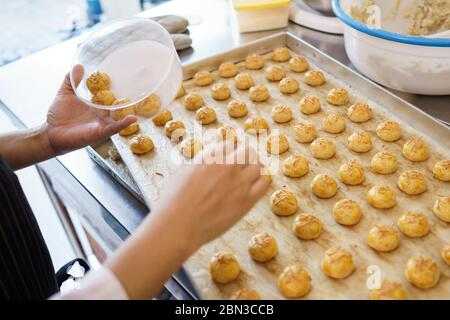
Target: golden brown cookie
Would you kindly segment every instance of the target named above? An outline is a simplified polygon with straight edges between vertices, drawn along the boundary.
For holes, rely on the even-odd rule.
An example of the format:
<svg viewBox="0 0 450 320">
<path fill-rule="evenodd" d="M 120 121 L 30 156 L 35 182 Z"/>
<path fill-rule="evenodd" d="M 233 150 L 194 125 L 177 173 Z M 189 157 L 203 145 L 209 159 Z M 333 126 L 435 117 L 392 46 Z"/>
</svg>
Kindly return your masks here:
<svg viewBox="0 0 450 320">
<path fill-rule="evenodd" d="M 424 140 L 420 138 L 413 138 L 409 140 L 408 140 L 403 146 L 402 152 L 404 157 L 409 160 L 414 162 L 418 162 L 427 160 L 429 156 L 429 151 L 428 146 Z"/>
<path fill-rule="evenodd" d="M 313 125 L 308 123 L 300 123 L 292 127 L 292 129 L 295 140 L 301 143 L 309 143 L 313 141 L 316 137 L 316 131 Z"/>
<path fill-rule="evenodd" d="M 306 58 L 305 57 L 297 56 L 293 56 L 289 61 L 289 68 L 294 72 L 298 72 L 298 73 L 307 71 L 309 69 L 309 65 Z"/>
<path fill-rule="evenodd" d="M 265 73 L 267 80 L 272 81 L 279 81 L 285 77 L 286 75 L 286 73 L 283 67 L 276 65 L 271 65 L 266 68 Z"/>
<path fill-rule="evenodd" d="M 257 54 L 250 54 L 252 55 L 247 56 L 245 60 L 245 67 L 250 70 L 258 70 L 263 68 L 264 66 L 264 61 L 261 55 Z"/>
<path fill-rule="evenodd" d="M 336 147 L 333 141 L 323 138 L 317 138 L 312 142 L 310 146 L 310 150 L 314 157 L 318 159 L 328 159 L 333 158 L 336 152 Z"/>
<path fill-rule="evenodd" d="M 337 202 L 334 206 L 332 212 L 333 217 L 339 224 L 349 226 L 357 224 L 360 220 L 362 215 L 360 207 L 355 201 L 348 199 L 344 199 Z"/>
<path fill-rule="evenodd" d="M 425 236 L 429 231 L 429 225 L 427 217 L 421 213 L 409 211 L 404 214 L 397 220 L 397 224 L 399 228 L 406 236 L 414 238 L 421 237 Z"/>
<path fill-rule="evenodd" d="M 352 151 L 360 153 L 364 153 L 369 151 L 371 150 L 373 146 L 371 137 L 369 133 L 365 131 L 358 131 L 349 136 L 348 140 L 347 141 L 349 147 Z"/>
<path fill-rule="evenodd" d="M 235 128 L 231 126 L 227 125 L 226 125 L 217 129 L 217 141 L 233 141 L 235 144 L 237 141 L 237 132 Z"/>
<path fill-rule="evenodd" d="M 297 265 L 293 265 L 285 268 L 278 278 L 278 288 L 283 295 L 287 298 L 299 298 L 304 296 L 310 291 L 311 287 L 311 278 L 305 269 Z"/>
<path fill-rule="evenodd" d="M 281 47 L 276 49 L 275 49 L 272 54 L 272 60 L 276 62 L 283 62 L 288 61 L 291 57 L 291 55 L 289 49 L 285 47 Z"/>
<path fill-rule="evenodd" d="M 239 276 L 240 272 L 240 266 L 235 255 L 231 252 L 217 252 L 212 258 L 209 265 L 210 273 L 213 280 L 218 283 L 224 284 L 229 283 L 235 280 Z"/>
<path fill-rule="evenodd" d="M 285 189 L 279 189 L 272 194 L 270 199 L 272 212 L 280 216 L 288 216 L 296 213 L 298 209 L 298 205 L 296 196 L 291 192 Z"/>
<path fill-rule="evenodd" d="M 270 93 L 266 86 L 262 85 L 255 85 L 257 86 L 252 86 L 249 90 L 250 99 L 255 102 L 263 102 L 269 99 L 270 97 Z"/>
<path fill-rule="evenodd" d="M 261 297 L 259 293 L 254 289 L 240 289 L 232 294 L 230 298 L 230 300 L 261 300 Z"/>
<path fill-rule="evenodd" d="M 131 106 L 113 110 L 110 111 L 111 118 L 116 121 L 124 118 L 129 115 L 135 115 L 135 110 L 133 105 Z M 132 100 L 124 98 L 123 98 L 121 99 L 117 99 L 113 102 L 112 106 L 119 105 L 120 105 L 128 103 Z"/>
<path fill-rule="evenodd" d="M 401 138 L 401 129 L 399 123 L 398 123 L 394 121 L 388 120 L 379 124 L 376 129 L 377 136 L 382 140 L 387 142 L 391 142 L 396 141 Z"/>
<path fill-rule="evenodd" d="M 433 171 L 434 177 L 439 180 L 447 182 L 450 181 L 450 159 L 446 159 L 438 161 L 435 165 L 434 164 Z"/>
<path fill-rule="evenodd" d="M 387 252 L 391 251 L 395 249 L 399 246 L 400 242 L 400 235 L 396 229 L 392 226 L 379 224 L 370 229 L 367 238 L 367 242 L 370 247 L 377 251 L 383 252 Z"/>
<path fill-rule="evenodd" d="M 315 96 L 311 95 L 307 95 L 300 100 L 299 107 L 301 112 L 308 115 L 316 113 L 320 111 L 321 109 L 321 104 L 319 98 Z"/>
<path fill-rule="evenodd" d="M 177 99 L 185 95 L 185 88 L 183 84 L 182 83 L 179 89 L 175 98 L 176 99 Z"/>
<path fill-rule="evenodd" d="M 99 90 L 94 93 L 91 99 L 91 102 L 98 105 L 109 106 L 113 104 L 116 100 L 116 98 L 112 92 L 108 90 Z"/>
<path fill-rule="evenodd" d="M 434 214 L 439 218 L 444 221 L 450 223 L 450 196 L 438 196 L 438 199 L 434 201 L 433 210 Z"/>
<path fill-rule="evenodd" d="M 220 101 L 228 99 L 231 96 L 231 92 L 227 84 L 225 83 L 215 83 L 211 88 L 211 94 L 214 99 Z"/>
<path fill-rule="evenodd" d="M 334 113 L 331 113 L 327 115 L 322 119 L 322 126 L 324 130 L 325 131 L 329 133 L 335 134 L 340 133 L 344 131 L 346 126 L 345 123 L 345 119 L 342 115 Z"/>
<path fill-rule="evenodd" d="M 277 155 L 285 153 L 289 148 L 289 142 L 285 134 L 280 133 L 282 134 L 272 134 L 267 137 L 266 142 L 266 149 L 269 153 Z"/>
<path fill-rule="evenodd" d="M 246 116 L 248 112 L 248 108 L 246 104 L 243 102 L 237 100 L 233 100 L 228 103 L 227 108 L 229 116 L 235 118 L 240 118 Z"/>
<path fill-rule="evenodd" d="M 370 205 L 376 208 L 384 209 L 393 208 L 396 204 L 396 196 L 395 192 L 393 188 L 387 185 L 376 185 L 369 190 L 367 194 L 367 200 Z"/>
<path fill-rule="evenodd" d="M 329 249 L 325 252 L 322 262 L 322 269 L 326 275 L 332 278 L 337 279 L 342 279 L 346 278 L 351 275 L 355 268 L 352 257 L 351 253 L 340 247 Z"/>
<path fill-rule="evenodd" d="M 182 141 L 179 146 L 181 154 L 186 158 L 189 159 L 193 158 L 198 152 L 202 150 L 203 146 L 201 142 L 194 138 L 187 138 Z"/>
<path fill-rule="evenodd" d="M 311 70 L 311 71 L 306 72 L 304 76 L 304 82 L 310 86 L 317 87 L 315 86 L 319 86 L 325 83 L 325 79 L 324 74 L 320 71 L 315 70 Z"/>
<path fill-rule="evenodd" d="M 244 127 L 246 132 L 250 134 L 257 135 L 268 131 L 269 127 L 268 123 L 267 122 L 264 118 L 257 116 L 253 117 L 248 118 L 245 122 L 245 126 Z"/>
<path fill-rule="evenodd" d="M 110 77 L 105 73 L 100 71 L 96 71 L 92 73 L 91 73 L 86 80 L 86 85 L 89 91 L 93 94 L 94 94 L 99 91 L 104 90 L 108 90 L 110 89 L 111 81 Z"/>
<path fill-rule="evenodd" d="M 365 181 L 365 176 L 364 169 L 361 163 L 356 160 L 351 160 L 351 161 L 347 163 L 340 166 L 337 173 L 340 180 L 344 183 L 348 185 L 356 185 L 360 184 Z"/>
<path fill-rule="evenodd" d="M 198 109 L 204 105 L 204 100 L 202 96 L 201 95 L 194 92 L 187 94 L 184 98 L 184 99 L 183 103 L 187 110 L 193 111 Z"/>
<path fill-rule="evenodd" d="M 284 104 L 278 104 L 273 107 L 271 113 L 272 119 L 277 123 L 284 123 L 289 122 L 292 118 L 292 111 L 290 107 Z"/>
<path fill-rule="evenodd" d="M 371 161 L 371 166 L 372 170 L 376 173 L 383 174 L 389 174 L 393 173 L 397 170 L 398 166 L 398 163 L 396 155 L 393 152 L 384 150 L 379 152 L 374 155 Z"/>
<path fill-rule="evenodd" d="M 285 176 L 293 178 L 298 178 L 303 176 L 309 172 L 309 163 L 308 161 L 304 156 L 300 155 L 292 155 L 290 156 L 284 160 L 282 167 L 282 171 Z"/>
<path fill-rule="evenodd" d="M 198 71 L 194 76 L 194 84 L 197 86 L 201 86 L 201 87 L 210 85 L 210 84 L 214 82 L 214 79 L 212 75 L 209 71 Z"/>
<path fill-rule="evenodd" d="M 298 81 L 293 78 L 289 77 L 285 77 L 279 82 L 278 86 L 281 93 L 287 94 L 291 94 L 297 92 L 299 89 L 299 85 Z"/>
<path fill-rule="evenodd" d="M 157 126 L 164 126 L 168 121 L 172 120 L 172 114 L 169 109 L 164 109 L 154 116 L 152 118 L 153 123 Z"/>
<path fill-rule="evenodd" d="M 225 62 L 219 65 L 219 75 L 224 78 L 228 78 L 233 77 L 238 73 L 237 68 L 235 64 L 231 62 Z"/>
<path fill-rule="evenodd" d="M 155 94 L 150 94 L 148 97 L 141 101 L 136 104 L 135 107 L 136 113 L 143 116 L 149 116 L 155 113 L 159 109 L 161 105 L 161 101 L 159 96 Z"/>
<path fill-rule="evenodd" d="M 405 275 L 408 281 L 415 286 L 422 289 L 428 289 L 434 287 L 438 283 L 440 276 L 440 269 L 437 263 L 432 259 L 426 256 L 414 256 L 407 261 L 404 269 Z"/>
<path fill-rule="evenodd" d="M 427 183 L 425 177 L 421 172 L 414 170 L 409 170 L 404 172 L 399 176 L 398 181 L 398 188 L 407 194 L 412 195 L 416 195 L 425 192 L 427 189 Z"/>
<path fill-rule="evenodd" d="M 248 249 L 249 253 L 253 260 L 260 262 L 266 262 L 272 259 L 277 255 L 278 251 L 278 246 L 275 238 L 267 233 L 259 233 L 252 237 L 248 244 Z"/>
<path fill-rule="evenodd" d="M 380 288 L 375 289 L 371 289 L 370 296 L 371 300 L 406 300 L 406 294 L 401 283 L 389 281 L 390 280 L 383 280 L 381 284 Z"/>
<path fill-rule="evenodd" d="M 139 134 L 132 138 L 130 142 L 130 148 L 134 154 L 138 154 L 139 155 L 144 154 L 153 150 L 154 148 L 154 144 L 152 140 L 149 136 L 143 134 Z"/>
<path fill-rule="evenodd" d="M 138 123 L 134 123 L 119 131 L 119 135 L 124 136 L 129 136 L 139 131 L 140 129 L 140 127 Z"/>
<path fill-rule="evenodd" d="M 196 120 L 203 125 L 207 125 L 212 123 L 216 121 L 216 114 L 215 110 L 211 107 L 207 106 L 204 106 L 197 110 L 196 115 Z"/>
<path fill-rule="evenodd" d="M 337 192 L 338 190 L 338 186 L 335 180 L 335 179 L 328 175 L 324 174 L 317 174 L 311 182 L 311 189 L 312 191 L 317 197 L 322 198 L 330 198 L 334 196 Z"/>
<path fill-rule="evenodd" d="M 369 105 L 365 103 L 360 103 L 358 102 L 354 104 L 347 110 L 347 115 L 349 119 L 353 122 L 357 123 L 361 123 L 369 121 L 372 117 L 372 110 L 369 106 Z"/>
<path fill-rule="evenodd" d="M 178 120 L 171 120 L 166 123 L 164 127 L 167 138 L 168 137 L 175 141 L 177 141 L 183 138 L 185 134 L 185 128 L 184 123 Z"/>
<path fill-rule="evenodd" d="M 318 238 L 322 232 L 322 224 L 319 218 L 311 214 L 305 213 L 299 213 L 296 217 L 293 223 L 293 230 L 295 234 L 299 239 L 306 240 L 310 240 Z"/>
<path fill-rule="evenodd" d="M 342 88 L 332 88 L 328 93 L 326 98 L 327 102 L 335 106 L 339 106 L 347 104 L 349 101 L 349 96 L 347 90 Z"/>
<path fill-rule="evenodd" d="M 235 76 L 235 84 L 236 88 L 242 90 L 246 90 L 253 86 L 254 84 L 253 78 L 247 73 L 239 73 L 239 74 Z"/>
</svg>

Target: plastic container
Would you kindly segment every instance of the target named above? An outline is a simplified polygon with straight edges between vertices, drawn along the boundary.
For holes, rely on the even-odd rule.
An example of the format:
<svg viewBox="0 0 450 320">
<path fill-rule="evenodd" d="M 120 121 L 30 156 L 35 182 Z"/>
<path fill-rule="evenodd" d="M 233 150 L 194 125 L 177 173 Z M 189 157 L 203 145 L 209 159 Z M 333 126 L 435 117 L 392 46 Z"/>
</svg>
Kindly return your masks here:
<svg viewBox="0 0 450 320">
<path fill-rule="evenodd" d="M 84 66 L 84 75 L 80 84 L 75 88 L 72 73 L 71 82 L 77 96 L 91 107 L 111 110 L 123 108 L 138 103 L 154 93 L 160 97 L 162 107 L 168 105 L 176 95 L 181 85 L 182 79 L 182 67 L 170 35 L 161 25 L 149 19 L 136 17 L 116 21 L 105 25 L 91 34 L 80 44 L 73 60 L 73 65 L 80 64 Z M 91 102 L 92 95 L 86 85 L 86 80 L 90 74 L 96 71 L 106 72 L 111 79 L 111 91 L 117 99 L 126 97 L 130 102 L 120 105 L 108 106 L 95 104 Z"/>
<path fill-rule="evenodd" d="M 240 32 L 242 33 L 247 32 L 267 30 L 286 27 L 288 24 L 290 0 L 232 0 Z"/>
</svg>

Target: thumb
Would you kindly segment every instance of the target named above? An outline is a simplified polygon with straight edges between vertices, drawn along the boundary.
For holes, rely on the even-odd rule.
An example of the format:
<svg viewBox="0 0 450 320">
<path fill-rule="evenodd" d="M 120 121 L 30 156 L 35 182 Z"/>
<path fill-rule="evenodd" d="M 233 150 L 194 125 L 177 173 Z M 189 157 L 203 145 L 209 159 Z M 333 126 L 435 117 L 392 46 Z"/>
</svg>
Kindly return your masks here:
<svg viewBox="0 0 450 320">
<path fill-rule="evenodd" d="M 82 79 L 84 74 L 84 69 L 82 65 L 78 64 L 73 67 L 71 72 L 66 74 L 65 78 L 58 92 L 60 94 L 74 94 L 74 91 L 72 85 L 71 80 L 71 78 L 73 82 L 75 87 L 79 87 L 78 86 Z"/>
</svg>

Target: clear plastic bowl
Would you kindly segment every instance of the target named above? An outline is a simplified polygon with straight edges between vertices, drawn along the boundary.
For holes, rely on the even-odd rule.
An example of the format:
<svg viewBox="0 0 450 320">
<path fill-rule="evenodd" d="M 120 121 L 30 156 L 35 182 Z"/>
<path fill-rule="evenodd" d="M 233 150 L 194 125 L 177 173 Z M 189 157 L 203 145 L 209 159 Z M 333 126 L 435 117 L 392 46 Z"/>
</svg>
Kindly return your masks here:
<svg viewBox="0 0 450 320">
<path fill-rule="evenodd" d="M 134 17 L 115 21 L 105 25 L 91 34 L 80 44 L 73 60 L 72 67 L 78 63 L 84 66 L 84 74 L 80 84 L 76 87 L 71 73 L 71 82 L 77 97 L 93 108 L 113 110 L 127 107 L 135 104 L 145 99 L 151 94 L 155 94 L 159 96 L 163 107 L 169 104 L 176 95 L 181 85 L 182 77 L 182 67 L 172 40 L 169 33 L 159 24 L 149 19 Z M 86 80 L 89 75 L 96 71 L 106 72 L 111 79 L 111 91 L 117 99 L 126 98 L 131 101 L 123 104 L 111 106 L 99 105 L 91 102 L 92 93 L 87 89 Z"/>
</svg>

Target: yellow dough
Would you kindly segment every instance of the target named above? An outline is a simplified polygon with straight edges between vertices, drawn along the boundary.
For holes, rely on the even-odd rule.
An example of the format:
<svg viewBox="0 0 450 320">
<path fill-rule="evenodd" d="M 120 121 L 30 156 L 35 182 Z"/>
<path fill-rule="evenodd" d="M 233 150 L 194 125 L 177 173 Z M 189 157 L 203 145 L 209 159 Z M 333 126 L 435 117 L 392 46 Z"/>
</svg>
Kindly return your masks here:
<svg viewBox="0 0 450 320">
<path fill-rule="evenodd" d="M 396 204 L 396 196 L 395 192 L 393 188 L 387 185 L 376 185 L 369 190 L 367 194 L 367 200 L 370 205 L 376 208 L 384 209 L 393 208 Z"/>
<path fill-rule="evenodd" d="M 441 254 L 442 259 L 446 262 L 446 264 L 450 266 L 450 244 L 448 244 L 442 249 Z"/>
<path fill-rule="evenodd" d="M 139 134 L 131 139 L 130 144 L 130 149 L 131 149 L 133 153 L 140 155 L 151 151 L 154 149 L 154 144 L 152 140 L 149 136 L 143 134 Z"/>
<path fill-rule="evenodd" d="M 372 289 L 370 293 L 370 300 L 406 300 L 406 294 L 401 283 L 389 281 L 390 280 L 383 280 L 379 289 Z"/>
<path fill-rule="evenodd" d="M 319 86 L 325 83 L 325 79 L 324 74 L 320 71 L 315 70 L 311 70 L 311 71 L 306 72 L 304 76 L 304 82 L 310 86 L 316 87 L 314 86 Z"/>
<path fill-rule="evenodd" d="M 392 142 L 397 140 L 401 138 L 401 129 L 399 123 L 398 123 L 394 121 L 388 120 L 379 124 L 376 129 L 377 136 L 382 140 L 388 142 Z"/>
<path fill-rule="evenodd" d="M 266 68 L 265 73 L 266 78 L 270 81 L 279 81 L 285 77 L 286 75 L 285 71 L 283 68 L 283 67 L 275 65 L 270 65 L 270 66 Z"/>
<path fill-rule="evenodd" d="M 257 86 L 252 86 L 249 90 L 250 99 L 255 102 L 263 102 L 269 99 L 270 98 L 270 94 L 268 88 L 263 85 L 255 85 Z"/>
<path fill-rule="evenodd" d="M 344 199 L 337 202 L 333 207 L 332 214 L 337 223 L 344 225 L 349 226 L 357 224 L 360 220 L 362 215 L 360 207 L 355 201 L 348 199 Z"/>
<path fill-rule="evenodd" d="M 395 249 L 399 246 L 400 242 L 400 235 L 396 229 L 392 226 L 379 224 L 370 229 L 367 238 L 367 242 L 370 247 L 377 251 L 383 252 L 387 252 L 391 251 Z"/>
<path fill-rule="evenodd" d="M 304 156 L 300 155 L 292 155 L 290 156 L 284 160 L 282 167 L 282 171 L 285 176 L 293 178 L 298 178 L 303 176 L 309 172 L 309 163 L 308 161 Z"/>
<path fill-rule="evenodd" d="M 347 163 L 340 166 L 337 173 L 340 180 L 344 183 L 348 185 L 356 185 L 360 184 L 365 180 L 365 176 L 364 169 L 361 163 L 356 160 L 351 160 L 351 161 Z"/>
<path fill-rule="evenodd" d="M 233 77 L 238 73 L 237 68 L 235 64 L 231 62 L 223 62 L 219 67 L 219 75 L 224 78 L 228 78 Z"/>
<path fill-rule="evenodd" d="M 155 125 L 158 126 L 164 126 L 168 121 L 172 120 L 172 114 L 169 109 L 164 109 L 154 116 L 153 116 L 152 120 Z"/>
<path fill-rule="evenodd" d="M 227 125 L 226 125 L 217 129 L 217 140 L 220 141 L 225 141 L 232 140 L 235 144 L 237 141 L 237 133 L 235 128 L 231 126 Z"/>
<path fill-rule="evenodd" d="M 399 228 L 406 236 L 416 238 L 425 236 L 429 231 L 429 225 L 427 217 L 423 214 L 416 212 L 406 212 L 397 220 L 397 224 Z"/>
<path fill-rule="evenodd" d="M 100 90 L 96 92 L 92 95 L 91 102 L 98 105 L 110 106 L 116 101 L 116 99 L 114 95 L 111 91 L 107 90 Z"/>
<path fill-rule="evenodd" d="M 196 115 L 196 120 L 202 124 L 203 125 L 207 125 L 212 123 L 216 121 L 216 113 L 214 109 L 210 107 L 206 106 L 197 110 Z"/>
<path fill-rule="evenodd" d="M 258 135 L 267 131 L 269 128 L 267 121 L 264 118 L 257 116 L 253 117 L 251 117 L 246 120 L 244 128 L 247 133 L 255 135 Z"/>
<path fill-rule="evenodd" d="M 414 162 L 418 162 L 427 160 L 429 156 L 429 152 L 428 147 L 424 140 L 420 138 L 413 138 L 409 140 L 408 140 L 403 146 L 402 152 L 404 157 L 409 160 Z"/>
<path fill-rule="evenodd" d="M 202 150 L 203 146 L 199 141 L 194 138 L 187 138 L 180 143 L 180 151 L 182 155 L 186 158 L 190 159 L 194 157 L 198 152 Z"/>
<path fill-rule="evenodd" d="M 322 198 L 330 198 L 334 196 L 337 192 L 338 190 L 338 186 L 335 180 L 335 179 L 328 175 L 324 174 L 319 174 L 314 177 L 314 178 L 311 183 L 311 189 L 312 191 L 317 197 Z"/>
<path fill-rule="evenodd" d="M 310 115 L 308 114 L 313 114 L 319 112 L 321 109 L 321 105 L 320 100 L 316 96 L 308 95 L 304 97 L 300 101 L 299 105 L 300 111 L 305 114 Z"/>
<path fill-rule="evenodd" d="M 151 94 L 146 98 L 135 105 L 135 109 L 137 114 L 144 116 L 149 116 L 155 112 L 159 109 L 161 105 L 161 101 L 159 96 L 155 94 Z"/>
<path fill-rule="evenodd" d="M 388 151 L 380 151 L 374 155 L 371 161 L 371 166 L 372 170 L 376 173 L 383 174 L 389 174 L 393 173 L 397 170 L 398 166 L 398 163 L 396 155 L 392 152 Z"/>
<path fill-rule="evenodd" d="M 210 273 L 213 280 L 218 283 L 224 284 L 229 283 L 235 280 L 239 276 L 240 272 L 240 266 L 235 255 L 231 252 L 217 252 L 212 258 L 209 265 Z"/>
<path fill-rule="evenodd" d="M 227 84 L 223 83 L 217 83 L 213 85 L 211 89 L 212 95 L 213 98 L 220 101 L 228 99 L 231 95 L 231 92 Z"/>
<path fill-rule="evenodd" d="M 308 123 L 300 123 L 292 127 L 292 129 L 295 140 L 301 143 L 309 143 L 313 141 L 316 137 L 316 131 L 313 125 Z"/>
<path fill-rule="evenodd" d="M 369 121 L 372 117 L 372 110 L 369 106 L 368 104 L 362 103 L 354 103 L 347 111 L 347 115 L 350 120 L 356 123 L 361 123 Z"/>
<path fill-rule="evenodd" d="M 182 139 L 185 133 L 185 128 L 184 123 L 178 120 L 170 120 L 164 125 L 166 136 L 168 137 L 175 141 Z"/>
<path fill-rule="evenodd" d="M 240 289 L 232 294 L 230 298 L 230 300 L 261 300 L 261 297 L 259 293 L 254 289 Z"/>
<path fill-rule="evenodd" d="M 279 82 L 278 86 L 281 93 L 287 94 L 291 94 L 297 92 L 299 89 L 299 85 L 298 81 L 293 78 L 289 77 L 285 77 Z"/>
<path fill-rule="evenodd" d="M 93 94 L 94 94 L 99 91 L 104 90 L 110 90 L 111 80 L 110 78 L 106 73 L 98 71 L 94 71 L 96 72 L 91 73 L 86 80 L 86 85 L 89 91 Z"/>
<path fill-rule="evenodd" d="M 444 221 L 450 223 L 450 196 L 439 196 L 437 200 L 434 202 L 433 209 L 434 214 L 439 218 Z"/>
<path fill-rule="evenodd" d="M 322 226 L 321 222 L 319 218 L 313 215 L 306 213 L 301 213 L 297 215 L 293 223 L 293 230 L 296 236 L 300 239 L 306 240 L 310 240 L 318 238 L 322 232 Z"/>
<path fill-rule="evenodd" d="M 289 148 L 289 143 L 287 138 L 286 135 L 282 134 L 272 134 L 267 137 L 266 142 L 266 148 L 269 153 L 277 155 L 285 153 Z"/>
<path fill-rule="evenodd" d="M 250 54 L 252 55 L 247 56 L 245 60 L 245 67 L 250 70 L 258 70 L 263 68 L 264 66 L 264 61 L 261 55 L 257 54 Z"/>
<path fill-rule="evenodd" d="M 432 259 L 426 256 L 414 256 L 407 261 L 404 269 L 405 275 L 408 281 L 415 286 L 422 289 L 428 289 L 434 287 L 438 283 L 440 276 L 440 269 L 437 263 Z"/>
<path fill-rule="evenodd" d="M 360 153 L 364 153 L 370 151 L 372 148 L 372 141 L 371 137 L 369 133 L 365 131 L 358 131 L 360 132 L 356 132 L 349 136 L 348 141 L 348 145 L 351 150 Z"/>
<path fill-rule="evenodd" d="M 209 71 L 198 71 L 194 76 L 194 84 L 198 86 L 207 86 L 214 82 L 214 79 L 212 75 Z"/>
<path fill-rule="evenodd" d="M 331 104 L 336 106 L 340 106 L 348 103 L 349 101 L 348 91 L 342 88 L 332 88 L 328 93 L 326 98 L 327 102 Z"/>
<path fill-rule="evenodd" d="M 193 111 L 196 110 L 204 105 L 204 100 L 202 96 L 194 92 L 192 92 L 185 96 L 184 101 L 183 103 L 187 110 Z"/>
<path fill-rule="evenodd" d="M 333 158 L 336 152 L 336 147 L 333 141 L 323 138 L 317 138 L 312 142 L 310 146 L 310 150 L 314 157 L 318 159 L 328 159 Z"/>
<path fill-rule="evenodd" d="M 131 106 L 113 110 L 110 111 L 111 118 L 116 121 L 124 118 L 128 116 L 129 115 L 133 115 L 135 114 L 135 110 L 133 105 Z M 128 103 L 132 100 L 129 99 L 123 98 L 122 99 L 118 99 L 114 101 L 112 105 L 119 105 Z"/>
<path fill-rule="evenodd" d="M 275 238 L 267 233 L 260 233 L 252 237 L 248 244 L 248 249 L 249 253 L 253 260 L 260 262 L 266 262 L 272 259 L 276 256 L 278 252 L 278 248 L 277 243 Z"/>
<path fill-rule="evenodd" d="M 343 132 L 345 129 L 345 119 L 342 115 L 333 113 L 332 113 L 325 116 L 322 121 L 322 124 L 324 131 L 335 134 Z"/>
<path fill-rule="evenodd" d="M 292 118 L 292 112 L 290 107 L 286 105 L 282 104 L 278 104 L 273 107 L 271 113 L 272 119 L 277 123 L 284 123 L 289 122 Z"/>
<path fill-rule="evenodd" d="M 272 60 L 278 62 L 283 62 L 288 61 L 291 57 L 291 55 L 289 49 L 285 47 L 281 47 L 276 49 L 275 49 L 272 54 Z"/>
<path fill-rule="evenodd" d="M 306 58 L 305 57 L 297 56 L 293 56 L 289 61 L 289 68 L 294 72 L 304 72 L 308 70 L 309 69 L 309 65 Z"/>
<path fill-rule="evenodd" d="M 237 100 L 233 100 L 228 103 L 227 108 L 229 116 L 235 118 L 240 118 L 246 116 L 248 112 L 248 108 L 246 104 L 243 102 Z"/>
<path fill-rule="evenodd" d="M 240 73 L 234 78 L 235 80 L 235 84 L 236 88 L 242 90 L 246 90 L 253 86 L 254 85 L 254 81 L 252 77 L 247 73 Z"/>
<path fill-rule="evenodd" d="M 278 278 L 278 288 L 281 293 L 287 298 L 299 298 L 304 296 L 310 291 L 311 287 L 311 278 L 307 271 L 303 268 L 297 265 L 293 265 L 285 268 Z"/>
<path fill-rule="evenodd" d="M 340 247 L 329 249 L 325 252 L 321 265 L 323 270 L 326 275 L 332 278 L 337 279 L 343 279 L 351 275 L 355 268 L 352 257 L 351 253 Z"/>
<path fill-rule="evenodd" d="M 410 170 L 402 173 L 399 177 L 397 181 L 399 189 L 407 194 L 412 195 L 416 195 L 425 192 L 427 189 L 427 183 L 425 177 L 421 172 L 414 170 Z"/>
<path fill-rule="evenodd" d="M 436 163 L 433 168 L 433 173 L 435 178 L 442 181 L 446 181 L 446 182 L 450 181 L 450 159 L 444 159 L 446 160 L 441 160 Z"/>
<path fill-rule="evenodd" d="M 128 136 L 133 134 L 139 131 L 140 129 L 140 127 L 138 123 L 134 123 L 119 131 L 119 135 L 124 136 Z"/>
<path fill-rule="evenodd" d="M 291 192 L 285 189 L 281 189 L 276 191 L 272 194 L 270 199 L 272 212 L 280 216 L 288 216 L 296 213 L 298 209 L 298 205 L 296 196 Z"/>
<path fill-rule="evenodd" d="M 186 93 L 184 85 L 182 84 L 179 89 L 175 98 L 176 99 L 177 99 L 185 95 L 185 91 Z"/>
</svg>

